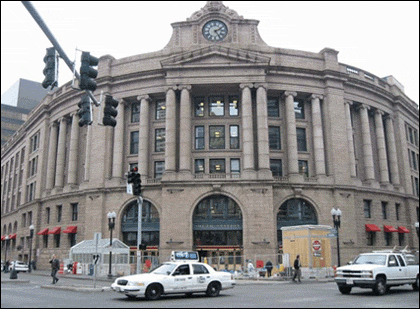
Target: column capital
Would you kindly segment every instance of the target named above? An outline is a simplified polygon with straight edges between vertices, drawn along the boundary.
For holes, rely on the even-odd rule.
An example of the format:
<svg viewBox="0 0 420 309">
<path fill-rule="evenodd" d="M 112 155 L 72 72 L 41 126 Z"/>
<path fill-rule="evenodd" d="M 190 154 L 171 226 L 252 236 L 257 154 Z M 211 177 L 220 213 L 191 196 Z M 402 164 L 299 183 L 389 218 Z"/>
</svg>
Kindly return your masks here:
<svg viewBox="0 0 420 309">
<path fill-rule="evenodd" d="M 385 112 L 382 111 L 378 109 L 376 109 L 374 110 L 375 116 L 377 114 L 381 116 L 385 115 Z"/>
<path fill-rule="evenodd" d="M 285 97 L 292 96 L 293 98 L 297 96 L 297 92 L 285 91 L 283 95 Z"/>
<path fill-rule="evenodd" d="M 365 104 L 360 104 L 359 109 L 366 109 L 368 112 L 371 108 L 371 107 Z"/>
<path fill-rule="evenodd" d="M 140 101 L 145 100 L 149 102 L 151 101 L 151 99 L 149 95 L 141 95 L 137 96 L 137 101 L 142 102 Z"/>
<path fill-rule="evenodd" d="M 353 106 L 354 104 L 354 102 L 349 100 L 347 100 L 344 102 L 344 106 L 345 105 Z"/>
<path fill-rule="evenodd" d="M 173 86 L 167 86 L 166 90 L 164 91 L 167 93 L 172 90 L 173 91 L 179 90 L 177 89 L 179 88 L 175 85 L 171 85 Z"/>
<path fill-rule="evenodd" d="M 78 111 L 75 111 L 70 113 L 70 118 L 77 117 L 78 115 Z"/>
<path fill-rule="evenodd" d="M 49 126 L 50 128 L 54 127 L 58 127 L 58 122 L 56 121 L 54 121 L 50 123 Z"/>
<path fill-rule="evenodd" d="M 268 83 L 256 83 L 255 82 L 254 87 L 258 89 L 259 88 L 261 87 L 267 90 L 268 88 Z"/>
<path fill-rule="evenodd" d="M 389 114 L 385 114 L 384 116 L 384 120 L 388 120 L 395 121 L 395 117 L 393 115 Z"/>
<path fill-rule="evenodd" d="M 314 99 L 323 100 L 324 96 L 323 98 L 323 95 L 317 94 L 312 94 L 310 98 L 312 99 L 310 100 L 316 100 Z"/>
<path fill-rule="evenodd" d="M 254 87 L 254 84 L 250 83 L 242 83 L 244 84 L 240 84 L 239 87 L 242 89 L 246 88 L 250 88 L 250 89 Z"/>
<path fill-rule="evenodd" d="M 185 89 L 189 91 L 191 91 L 192 87 L 192 85 L 188 85 L 184 84 L 186 85 L 178 85 L 178 90 L 182 90 L 181 91 Z"/>
</svg>

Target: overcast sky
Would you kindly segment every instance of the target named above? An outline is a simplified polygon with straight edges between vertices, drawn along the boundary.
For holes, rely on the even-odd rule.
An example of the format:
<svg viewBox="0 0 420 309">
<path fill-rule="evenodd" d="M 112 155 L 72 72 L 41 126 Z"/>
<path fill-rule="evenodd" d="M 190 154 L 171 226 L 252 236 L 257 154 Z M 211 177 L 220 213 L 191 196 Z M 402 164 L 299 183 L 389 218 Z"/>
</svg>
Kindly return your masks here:
<svg viewBox="0 0 420 309">
<path fill-rule="evenodd" d="M 405 88 L 405 93 L 418 104 L 419 100 L 419 2 L 388 1 L 366 2 L 298 2 L 276 1 L 223 1 L 224 4 L 246 18 L 260 20 L 259 32 L 263 40 L 271 46 L 319 53 L 325 46 L 339 51 L 339 62 L 359 68 L 379 77 L 393 75 Z M 47 1 L 49 2 L 32 2 L 35 7 L 70 59 L 74 60 L 76 47 L 98 57 L 109 54 L 117 59 L 163 49 L 170 40 L 172 33 L 171 23 L 185 20 L 205 5 L 207 1 L 154 1 L 112 2 L 102 1 L 88 2 Z M 41 82 L 44 78 L 43 74 L 45 49 L 52 46 L 42 31 L 24 7 L 21 2 L 1 1 L 1 94 L 5 92 L 20 78 Z M 59 84 L 62 85 L 72 78 L 72 74 L 64 62 L 60 60 L 60 71 Z"/>
</svg>

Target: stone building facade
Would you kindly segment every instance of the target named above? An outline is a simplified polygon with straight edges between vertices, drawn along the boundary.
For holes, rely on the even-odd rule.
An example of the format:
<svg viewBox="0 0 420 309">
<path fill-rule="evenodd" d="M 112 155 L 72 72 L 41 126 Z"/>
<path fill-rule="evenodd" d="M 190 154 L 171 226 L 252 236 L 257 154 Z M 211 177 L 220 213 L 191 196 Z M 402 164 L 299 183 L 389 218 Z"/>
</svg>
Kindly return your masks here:
<svg viewBox="0 0 420 309">
<path fill-rule="evenodd" d="M 108 236 L 107 212 L 117 212 L 114 236 L 136 249 L 137 206 L 135 197 L 126 193 L 126 172 L 136 165 L 141 173 L 143 189 L 143 243 L 148 245 L 146 254 L 168 257 L 172 250 L 199 250 L 204 257 L 218 254 L 235 255 L 276 254 L 282 250 L 281 227 L 307 224 L 332 225 L 331 208 L 340 208 L 343 213 L 340 232 L 340 247 L 343 262 L 360 252 L 399 246 L 418 248 L 418 238 L 414 225 L 418 222 L 419 180 L 418 106 L 404 94 L 402 86 L 392 77 L 380 78 L 366 71 L 338 62 L 338 52 L 328 47 L 316 53 L 270 47 L 258 36 L 258 21 L 246 19 L 218 1 L 208 1 L 205 7 L 183 22 L 172 23 L 173 35 L 166 47 L 157 52 L 120 59 L 107 55 L 100 58 L 97 95 L 103 90 L 119 100 L 117 127 L 105 127 L 96 120 L 101 118 L 100 108 L 93 108 L 94 124 L 79 128 L 77 110 L 82 93 L 66 84 L 46 97 L 1 152 L 2 252 L 6 249 L 5 235 L 11 238 L 7 255 L 28 259 L 29 225 L 34 225 L 33 254 L 40 267 L 47 267 L 47 260 L 53 252 L 65 258 L 71 245 L 86 239 L 92 239 L 96 231 Z"/>
</svg>

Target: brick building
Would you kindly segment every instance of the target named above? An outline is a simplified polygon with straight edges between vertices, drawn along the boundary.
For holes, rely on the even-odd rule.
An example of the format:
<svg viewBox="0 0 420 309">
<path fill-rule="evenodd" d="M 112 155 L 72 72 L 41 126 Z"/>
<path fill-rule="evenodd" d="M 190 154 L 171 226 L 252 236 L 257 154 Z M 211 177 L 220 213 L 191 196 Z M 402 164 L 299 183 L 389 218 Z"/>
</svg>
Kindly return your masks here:
<svg viewBox="0 0 420 309">
<path fill-rule="evenodd" d="M 107 212 L 117 212 L 115 235 L 134 250 L 137 243 L 137 200 L 126 192 L 125 172 L 136 165 L 142 175 L 143 195 L 143 242 L 148 246 L 146 254 L 168 256 L 171 250 L 199 250 L 203 256 L 275 254 L 282 250 L 281 227 L 297 225 L 332 225 L 331 210 L 335 206 L 343 211 L 340 233 L 340 251 L 345 262 L 359 252 L 400 246 L 419 247 L 414 225 L 418 220 L 419 185 L 418 106 L 404 94 L 403 87 L 391 76 L 383 79 L 361 69 L 338 62 L 338 51 L 327 48 L 315 53 L 270 47 L 258 36 L 258 21 L 246 19 L 217 1 L 208 1 L 206 5 L 185 21 L 172 24 L 174 34 L 167 46 L 160 51 L 121 59 L 107 55 L 100 58 L 97 95 L 103 90 L 119 100 L 117 125 L 114 129 L 97 123 L 99 108 L 94 108 L 94 124 L 79 129 L 77 111 L 82 92 L 73 89 L 67 84 L 50 93 L 32 113 L 1 154 L 2 241 L 7 234 L 11 239 L 9 253 L 27 259 L 29 226 L 35 225 L 34 254 L 40 267 L 47 267 L 47 260 L 53 252 L 65 257 L 73 244 L 92 237 L 96 231 L 108 236 Z M 15 248 L 23 243 L 21 252 Z"/>
</svg>

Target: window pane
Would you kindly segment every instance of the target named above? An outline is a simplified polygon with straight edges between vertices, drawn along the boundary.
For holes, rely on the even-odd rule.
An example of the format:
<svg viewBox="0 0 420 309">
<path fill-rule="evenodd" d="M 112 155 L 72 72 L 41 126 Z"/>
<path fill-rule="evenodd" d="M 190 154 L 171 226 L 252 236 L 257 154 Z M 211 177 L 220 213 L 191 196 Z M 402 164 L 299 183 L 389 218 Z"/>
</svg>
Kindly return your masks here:
<svg viewBox="0 0 420 309">
<path fill-rule="evenodd" d="M 132 105 L 131 116 L 131 122 L 134 123 L 139 122 L 140 112 L 140 103 L 135 103 Z"/>
<path fill-rule="evenodd" d="M 239 114 L 239 100 L 237 96 L 233 96 L 229 97 L 229 115 L 232 116 L 238 116 Z"/>
<path fill-rule="evenodd" d="M 204 159 L 196 159 L 195 162 L 195 173 L 197 174 L 201 173 L 205 173 L 205 166 Z"/>
<path fill-rule="evenodd" d="M 281 148 L 280 129 L 280 127 L 269 127 L 269 143 L 270 149 L 275 150 L 280 150 Z"/>
<path fill-rule="evenodd" d="M 308 165 L 308 161 L 300 160 L 298 161 L 299 167 L 299 173 L 305 175 L 303 176 L 309 177 Z"/>
<path fill-rule="evenodd" d="M 231 173 L 240 173 L 240 159 L 231 159 Z"/>
<path fill-rule="evenodd" d="M 233 149 L 238 149 L 240 148 L 239 143 L 239 126 L 230 126 L 230 148 Z"/>
<path fill-rule="evenodd" d="M 209 108 L 210 116 L 224 116 L 224 102 L 223 97 L 210 97 L 209 100 Z"/>
<path fill-rule="evenodd" d="M 210 144 L 209 148 L 212 149 L 225 149 L 225 127 L 223 126 L 210 126 L 209 131 L 210 129 Z"/>
<path fill-rule="evenodd" d="M 210 162 L 210 173 L 224 173 L 226 172 L 225 165 L 225 159 L 211 159 Z"/>
<path fill-rule="evenodd" d="M 201 150 L 205 148 L 205 131 L 204 126 L 200 126 L 195 128 L 195 149 L 197 150 Z"/>
<path fill-rule="evenodd" d="M 195 116 L 198 117 L 203 117 L 204 115 L 204 109 L 205 105 L 204 101 L 204 97 L 198 97 L 194 99 L 195 111 Z"/>
<path fill-rule="evenodd" d="M 280 116 L 279 107 L 279 103 L 278 99 L 274 98 L 268 98 L 267 103 L 268 113 L 268 117 L 278 117 Z"/>
<path fill-rule="evenodd" d="M 307 151 L 306 134 L 306 129 L 302 128 L 298 128 L 296 129 L 297 137 L 298 151 Z"/>
<path fill-rule="evenodd" d="M 164 152 L 165 150 L 166 133 L 165 129 L 158 129 L 156 130 L 155 143 L 155 151 L 158 152 Z"/>
<path fill-rule="evenodd" d="M 273 159 L 271 160 L 270 161 L 270 168 L 272 172 L 273 177 L 281 177 L 283 176 L 282 169 L 282 160 Z"/>
<path fill-rule="evenodd" d="M 155 162 L 155 179 L 161 179 L 165 168 L 165 162 L 163 161 L 157 161 L 159 162 Z"/>
<path fill-rule="evenodd" d="M 295 111 L 295 115 L 296 119 L 305 119 L 304 105 L 304 101 L 302 100 L 296 100 L 294 103 Z"/>
<path fill-rule="evenodd" d="M 156 106 L 156 120 L 164 120 L 166 117 L 166 102 L 164 101 L 157 101 Z"/>
<path fill-rule="evenodd" d="M 139 136 L 139 132 L 137 131 L 133 132 L 131 132 L 130 141 L 130 154 L 138 154 L 138 150 Z"/>
</svg>

